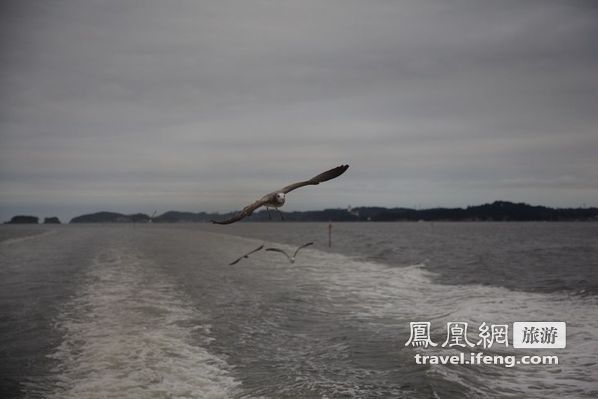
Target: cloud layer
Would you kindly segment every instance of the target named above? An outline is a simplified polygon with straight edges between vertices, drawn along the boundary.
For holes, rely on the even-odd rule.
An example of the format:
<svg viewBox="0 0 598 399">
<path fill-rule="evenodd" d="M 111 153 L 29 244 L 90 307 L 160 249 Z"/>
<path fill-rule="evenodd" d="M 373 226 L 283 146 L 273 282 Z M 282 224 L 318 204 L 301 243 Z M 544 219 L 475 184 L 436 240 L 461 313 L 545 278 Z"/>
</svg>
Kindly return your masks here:
<svg viewBox="0 0 598 399">
<path fill-rule="evenodd" d="M 598 9 L 593 1 L 369 1 L 224 1 L 123 1 L 23 1 L 5 2 L 0 16 L 0 104 L 0 216 L 6 218 L 16 212 L 58 214 L 66 218 L 82 211 L 105 209 L 121 211 L 186 210 L 226 211 L 235 209 L 273 189 L 345 162 L 352 167 L 341 179 L 311 190 L 297 191 L 287 208 L 299 210 L 352 205 L 415 206 L 456 206 L 503 199 L 557 206 L 598 205 L 598 51 Z"/>
</svg>

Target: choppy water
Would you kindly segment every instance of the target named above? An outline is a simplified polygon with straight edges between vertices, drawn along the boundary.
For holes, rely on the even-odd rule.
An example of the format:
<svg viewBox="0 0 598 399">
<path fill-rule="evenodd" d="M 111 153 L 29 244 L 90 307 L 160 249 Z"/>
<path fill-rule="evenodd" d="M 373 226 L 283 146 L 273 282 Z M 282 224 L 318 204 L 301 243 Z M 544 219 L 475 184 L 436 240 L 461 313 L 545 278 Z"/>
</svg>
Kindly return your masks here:
<svg viewBox="0 0 598 399">
<path fill-rule="evenodd" d="M 427 223 L 334 224 L 332 249 L 327 249 L 327 224 L 248 223 L 229 226 L 193 225 L 121 225 L 29 227 L 1 226 L 0 252 L 0 396 L 39 398 L 344 398 L 522 398 L 598 397 L 598 240 L 598 224 L 524 223 Z M 410 321 L 431 321 L 433 340 L 443 342 L 447 321 L 465 321 L 475 329 L 480 323 L 509 323 L 528 320 L 567 321 L 567 349 L 538 352 L 559 355 L 560 365 L 502 367 L 498 366 L 415 365 L 414 353 L 445 354 L 455 349 L 412 349 L 406 346 Z M 300 252 L 296 264 L 289 264 L 281 254 L 261 251 L 231 267 L 228 262 L 263 243 L 288 250 L 313 239 L 317 244 Z M 502 348 L 499 353 L 523 355 L 522 349 Z"/>
</svg>

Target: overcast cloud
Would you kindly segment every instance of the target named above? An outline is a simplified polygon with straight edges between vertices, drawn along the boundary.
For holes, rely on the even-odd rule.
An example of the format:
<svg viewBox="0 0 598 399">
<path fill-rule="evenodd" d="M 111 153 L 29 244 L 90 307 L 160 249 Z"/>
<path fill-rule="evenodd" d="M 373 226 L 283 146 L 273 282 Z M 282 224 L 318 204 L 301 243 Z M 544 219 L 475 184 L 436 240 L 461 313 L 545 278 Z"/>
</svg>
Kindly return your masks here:
<svg viewBox="0 0 598 399">
<path fill-rule="evenodd" d="M 287 202 L 288 211 L 366 205 L 419 207 L 472 205 L 500 199 L 556 206 L 598 206 L 598 9 L 595 1 L 444 1 L 304 1 L 22 1 L 2 1 L 0 19 L 0 221 L 18 213 L 69 218 L 77 214 L 98 210 L 160 212 L 172 209 L 195 211 L 231 211 L 287 183 L 312 176 L 344 162 L 352 166 L 344 176 L 321 187 L 296 191 Z"/>
</svg>

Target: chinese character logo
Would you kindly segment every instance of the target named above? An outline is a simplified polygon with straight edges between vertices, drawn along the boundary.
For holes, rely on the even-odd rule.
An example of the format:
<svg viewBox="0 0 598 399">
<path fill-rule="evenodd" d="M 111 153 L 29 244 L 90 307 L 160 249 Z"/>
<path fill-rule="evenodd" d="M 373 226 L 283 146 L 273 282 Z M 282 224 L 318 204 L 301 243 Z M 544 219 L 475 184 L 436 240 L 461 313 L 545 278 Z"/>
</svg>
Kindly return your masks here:
<svg viewBox="0 0 598 399">
<path fill-rule="evenodd" d="M 524 327 L 523 332 L 523 337 L 522 342 L 526 344 L 534 344 L 538 343 L 545 344 L 554 344 L 558 335 L 558 330 L 554 327 L 543 327 L 539 328 L 534 326 L 530 326 L 528 327 Z"/>
<path fill-rule="evenodd" d="M 566 322 L 513 322 L 513 348 L 566 348 Z"/>
<path fill-rule="evenodd" d="M 442 347 L 453 347 L 455 346 L 464 347 L 468 346 L 471 347 L 475 346 L 468 340 L 467 336 L 468 322 L 447 322 L 447 337 L 445 341 L 442 345 Z"/>
<path fill-rule="evenodd" d="M 489 327 L 485 321 L 479 327 L 479 334 L 480 339 L 477 343 L 477 345 L 483 344 L 482 345 L 484 349 L 491 348 L 494 343 L 499 344 L 503 344 L 508 348 L 508 325 L 504 324 L 498 325 L 493 324 Z"/>
<path fill-rule="evenodd" d="M 421 347 L 426 348 L 429 346 L 437 346 L 437 344 L 431 341 L 430 336 L 430 322 L 410 322 L 410 336 L 409 340 L 405 344 L 405 346 L 411 345 L 414 347 Z"/>
</svg>

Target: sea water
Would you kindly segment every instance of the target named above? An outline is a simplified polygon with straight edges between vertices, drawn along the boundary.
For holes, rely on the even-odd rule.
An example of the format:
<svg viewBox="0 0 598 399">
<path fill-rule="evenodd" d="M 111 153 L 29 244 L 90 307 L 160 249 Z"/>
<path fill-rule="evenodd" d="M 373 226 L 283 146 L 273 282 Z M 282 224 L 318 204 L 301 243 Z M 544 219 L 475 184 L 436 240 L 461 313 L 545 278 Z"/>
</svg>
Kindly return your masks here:
<svg viewBox="0 0 598 399">
<path fill-rule="evenodd" d="M 201 224 L 150 224 L 39 226 L 1 226 L 0 241 L 0 396 L 36 398 L 516 398 L 589 398 L 598 396 L 598 223 L 334 223 L 328 249 L 328 223 L 240 223 L 228 226 Z M 547 354 L 559 356 L 557 365 L 417 365 L 415 354 L 468 354 L 475 349 L 441 347 L 450 322 L 468 323 L 471 342 L 476 340 L 481 323 L 510 325 L 517 321 L 562 321 L 567 323 L 567 348 L 528 351 L 505 346 L 485 349 L 484 353 L 506 355 Z M 430 337 L 438 346 L 418 349 L 408 345 L 411 322 L 430 322 Z M 316 244 L 301 251 L 293 265 L 281 253 L 261 251 L 231 267 L 229 262 L 261 245 L 292 251 L 299 245 L 312 241 Z"/>
</svg>

